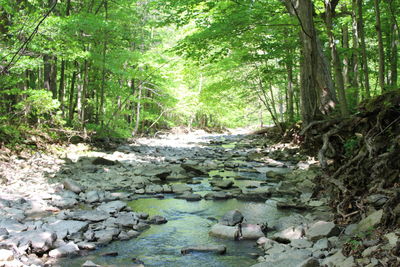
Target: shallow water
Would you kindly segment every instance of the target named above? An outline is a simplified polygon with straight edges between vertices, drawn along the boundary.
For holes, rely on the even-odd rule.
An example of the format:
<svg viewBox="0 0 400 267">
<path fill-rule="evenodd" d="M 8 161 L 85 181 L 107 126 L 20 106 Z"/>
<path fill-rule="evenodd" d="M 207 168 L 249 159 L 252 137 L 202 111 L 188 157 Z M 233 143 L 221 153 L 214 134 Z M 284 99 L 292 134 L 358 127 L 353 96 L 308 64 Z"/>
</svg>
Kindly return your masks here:
<svg viewBox="0 0 400 267">
<path fill-rule="evenodd" d="M 214 224 L 228 211 L 235 209 L 240 210 L 244 216 L 246 223 L 252 223 L 273 225 L 279 218 L 293 214 L 293 212 L 277 210 L 274 201 L 260 202 L 242 201 L 234 199 L 217 201 L 209 200 L 203 200 L 196 202 L 190 202 L 180 199 L 175 199 L 173 195 L 165 195 L 164 200 L 152 197 L 145 197 L 131 201 L 127 204 L 136 212 L 145 212 L 151 215 L 161 215 L 167 217 L 168 223 L 161 225 L 153 225 L 142 233 L 138 238 L 127 241 L 116 241 L 87 255 L 60 261 L 61 266 L 80 267 L 87 260 L 91 260 L 97 264 L 104 266 L 134 266 L 132 259 L 135 258 L 143 261 L 145 266 L 198 266 L 221 267 L 241 267 L 250 266 L 258 262 L 251 254 L 263 252 L 255 247 L 255 241 L 233 241 L 209 236 L 210 227 Z M 209 177 L 195 177 L 192 181 L 198 181 L 202 183 L 190 185 L 195 193 L 204 195 L 212 190 L 208 180 L 217 179 L 228 179 L 234 181 L 235 185 L 243 189 L 247 186 L 275 186 L 269 182 L 264 172 L 271 170 L 281 172 L 291 171 L 288 169 L 264 167 L 262 172 L 255 172 L 253 167 L 260 167 L 258 163 L 253 162 L 233 161 L 233 163 L 239 165 L 239 169 L 228 168 L 209 172 Z M 181 255 L 180 250 L 187 246 L 207 245 L 208 244 L 224 244 L 227 248 L 227 252 L 224 256 L 211 253 L 193 253 L 186 255 Z M 107 252 L 119 252 L 117 257 L 105 257 L 100 255 Z M 234 148 L 235 144 L 227 144 L 224 148 Z"/>
<path fill-rule="evenodd" d="M 146 266 L 219 266 L 223 267 L 234 266 L 249 266 L 257 262 L 250 254 L 260 252 L 255 246 L 255 241 L 233 241 L 216 238 L 208 235 L 209 228 L 226 212 L 233 209 L 238 209 L 243 213 L 247 223 L 271 223 L 275 220 L 288 214 L 277 210 L 274 206 L 263 203 L 249 202 L 244 202 L 233 199 L 222 201 L 212 201 L 202 200 L 198 202 L 189 202 L 185 200 L 170 198 L 161 199 L 151 198 L 142 198 L 128 203 L 133 210 L 140 212 L 146 212 L 152 215 L 161 215 L 168 218 L 168 223 L 161 225 L 153 225 L 136 239 L 114 242 L 106 247 L 100 249 L 85 257 L 70 259 L 60 266 L 80 266 L 87 260 L 93 260 L 96 264 L 111 266 L 131 266 L 133 257 L 143 261 Z M 224 256 L 211 253 L 194 253 L 181 256 L 180 251 L 184 246 L 206 245 L 209 244 L 224 244 L 227 248 L 227 252 Z M 119 255 L 115 257 L 103 257 L 98 255 L 116 250 Z"/>
</svg>

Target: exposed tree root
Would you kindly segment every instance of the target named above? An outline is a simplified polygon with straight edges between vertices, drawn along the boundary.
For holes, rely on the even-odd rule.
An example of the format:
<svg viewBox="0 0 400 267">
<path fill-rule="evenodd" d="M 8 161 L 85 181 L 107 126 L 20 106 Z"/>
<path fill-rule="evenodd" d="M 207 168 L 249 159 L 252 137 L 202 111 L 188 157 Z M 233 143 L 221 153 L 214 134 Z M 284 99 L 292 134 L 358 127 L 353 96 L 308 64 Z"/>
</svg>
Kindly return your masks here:
<svg viewBox="0 0 400 267">
<path fill-rule="evenodd" d="M 311 123 L 304 128 L 301 133 L 305 136 L 306 146 L 319 147 L 318 158 L 325 173 L 319 180 L 319 188 L 331 195 L 332 205 L 336 207 L 338 221 L 347 222 L 359 219 L 366 210 L 366 205 L 375 205 L 375 208 L 383 208 L 385 213 L 384 222 L 387 227 L 400 222 L 400 99 L 400 91 L 391 91 L 370 101 L 362 103 L 360 107 L 361 112 L 348 119 L 342 120 L 328 120 Z M 384 203 L 371 203 L 369 196 L 377 194 L 385 195 L 388 200 Z"/>
</svg>

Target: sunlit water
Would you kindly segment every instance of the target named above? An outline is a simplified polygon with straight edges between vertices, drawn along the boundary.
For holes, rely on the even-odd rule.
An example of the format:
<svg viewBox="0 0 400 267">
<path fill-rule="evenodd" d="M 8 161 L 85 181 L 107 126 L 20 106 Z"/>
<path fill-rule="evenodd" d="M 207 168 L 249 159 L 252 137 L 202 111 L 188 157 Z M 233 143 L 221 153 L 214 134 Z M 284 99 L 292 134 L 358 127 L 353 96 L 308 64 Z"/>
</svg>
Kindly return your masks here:
<svg viewBox="0 0 400 267">
<path fill-rule="evenodd" d="M 234 241 L 213 237 L 208 234 L 211 226 L 228 211 L 235 209 L 240 210 L 244 216 L 246 223 L 272 224 L 281 217 L 289 215 L 288 211 L 281 211 L 276 209 L 274 201 L 260 202 L 241 201 L 234 199 L 217 201 L 205 200 L 194 202 L 173 198 L 173 195 L 168 195 L 163 199 L 150 197 L 137 199 L 127 203 L 135 212 L 145 212 L 151 215 L 162 215 L 168 219 L 168 223 L 161 225 L 153 225 L 141 234 L 138 238 L 127 241 L 116 241 L 87 255 L 60 261 L 60 266 L 81 266 L 85 261 L 90 260 L 102 266 L 135 266 L 132 259 L 138 259 L 144 262 L 144 266 L 178 266 L 239 267 L 251 266 L 257 262 L 253 254 L 262 253 L 255 245 L 255 241 Z M 235 182 L 235 186 L 242 188 L 252 186 L 275 186 L 266 179 L 265 173 L 225 170 L 223 171 L 211 171 L 208 178 L 200 177 L 192 178 L 202 183 L 190 185 L 194 192 L 204 195 L 211 190 L 209 179 L 229 179 Z M 227 248 L 227 252 L 224 256 L 211 253 L 191 253 L 187 255 L 181 255 L 181 249 L 187 246 L 207 245 L 208 244 L 224 244 Z M 118 252 L 118 256 L 114 257 L 100 256 L 107 252 Z M 276 168 L 268 168 L 272 170 L 282 172 L 288 171 L 288 169 Z M 238 162 L 241 166 L 244 162 Z"/>
</svg>

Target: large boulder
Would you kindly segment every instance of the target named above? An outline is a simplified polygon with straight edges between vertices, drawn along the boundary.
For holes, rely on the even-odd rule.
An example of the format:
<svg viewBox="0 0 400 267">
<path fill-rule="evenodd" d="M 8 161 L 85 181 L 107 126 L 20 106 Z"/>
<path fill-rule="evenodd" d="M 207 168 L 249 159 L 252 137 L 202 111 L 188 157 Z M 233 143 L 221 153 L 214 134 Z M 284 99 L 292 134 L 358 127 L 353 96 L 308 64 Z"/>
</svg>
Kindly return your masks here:
<svg viewBox="0 0 400 267">
<path fill-rule="evenodd" d="M 234 226 L 242 222 L 243 222 L 244 217 L 240 211 L 236 209 L 237 210 L 232 210 L 225 213 L 219 222 L 221 224 L 229 226 Z"/>
<path fill-rule="evenodd" d="M 95 238 L 99 244 L 107 244 L 111 242 L 114 238 L 118 236 L 120 232 L 118 229 L 114 228 L 107 228 L 107 229 L 96 231 L 95 232 Z"/>
<path fill-rule="evenodd" d="M 139 218 L 136 213 L 130 212 L 120 212 L 115 219 L 114 223 L 118 226 L 126 227 L 130 227 L 131 228 L 139 222 Z"/>
</svg>

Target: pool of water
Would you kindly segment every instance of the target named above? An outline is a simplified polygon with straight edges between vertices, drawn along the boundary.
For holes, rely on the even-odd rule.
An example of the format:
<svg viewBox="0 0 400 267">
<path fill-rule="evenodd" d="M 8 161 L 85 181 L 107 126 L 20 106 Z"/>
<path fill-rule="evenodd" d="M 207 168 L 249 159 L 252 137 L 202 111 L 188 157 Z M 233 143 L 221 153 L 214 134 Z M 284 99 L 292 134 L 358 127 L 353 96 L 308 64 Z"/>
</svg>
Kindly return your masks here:
<svg viewBox="0 0 400 267">
<path fill-rule="evenodd" d="M 238 209 L 243 213 L 247 223 L 270 223 L 288 213 L 279 211 L 272 205 L 268 205 L 264 203 L 244 202 L 233 199 L 222 201 L 212 201 L 202 200 L 198 202 L 189 202 L 185 200 L 170 198 L 162 199 L 150 198 L 139 199 L 129 202 L 129 207 L 138 212 L 146 212 L 152 215 L 162 215 L 168 219 L 168 223 L 161 225 L 155 225 L 141 234 L 138 238 L 127 241 L 118 241 L 97 250 L 86 256 L 69 259 L 62 262 L 60 266 L 80 266 L 87 260 L 91 260 L 100 265 L 113 266 L 132 266 L 132 259 L 137 258 L 144 262 L 145 266 L 193 266 L 238 267 L 249 266 L 256 263 L 255 258 L 250 254 L 262 252 L 255 245 L 255 241 L 235 241 L 220 239 L 208 235 L 210 227 L 226 212 L 233 209 Z M 224 256 L 211 253 L 194 253 L 186 255 L 181 255 L 180 250 L 186 246 L 206 245 L 209 244 L 224 244 L 227 248 L 227 252 Z M 114 251 L 118 252 L 118 257 L 105 257 L 99 255 Z"/>
</svg>

